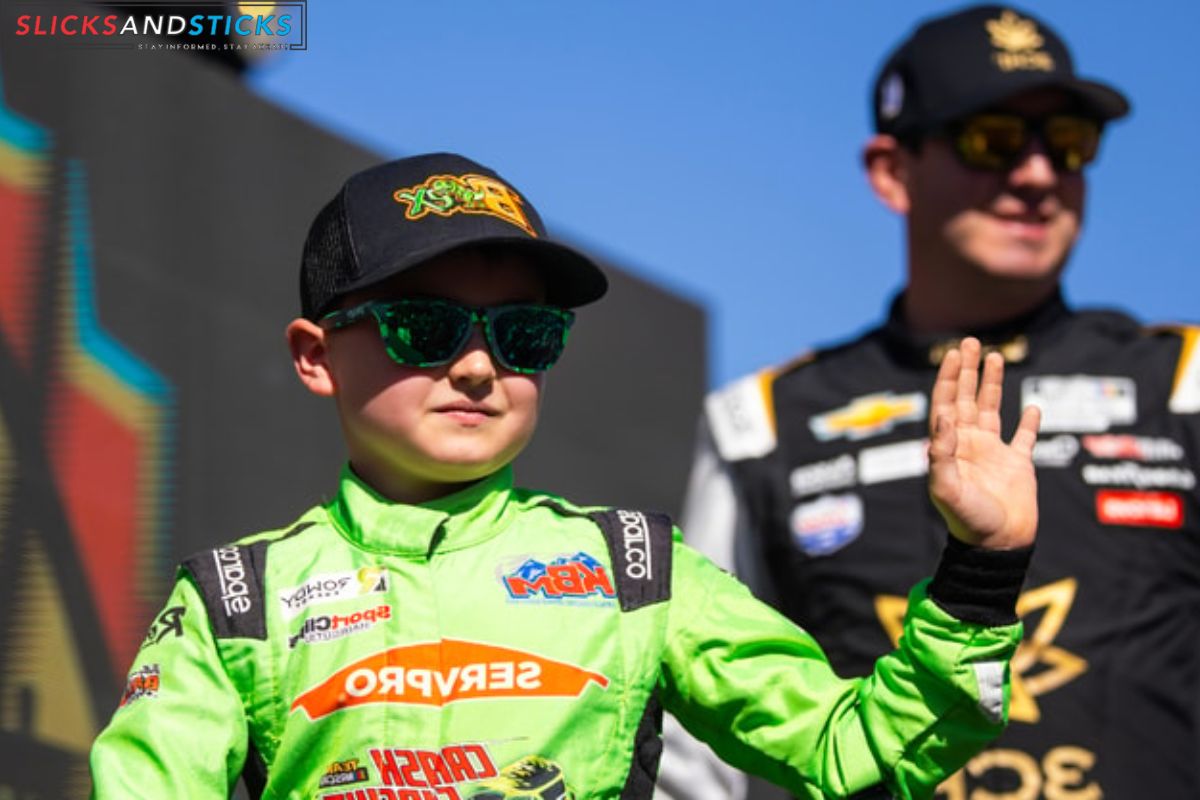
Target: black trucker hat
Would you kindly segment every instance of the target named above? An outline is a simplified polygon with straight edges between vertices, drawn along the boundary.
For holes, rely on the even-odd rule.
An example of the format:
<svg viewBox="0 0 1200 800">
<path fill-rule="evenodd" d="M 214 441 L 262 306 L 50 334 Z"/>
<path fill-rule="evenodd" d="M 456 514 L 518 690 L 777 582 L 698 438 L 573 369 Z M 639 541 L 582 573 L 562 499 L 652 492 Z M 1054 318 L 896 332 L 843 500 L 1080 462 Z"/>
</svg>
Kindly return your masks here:
<svg viewBox="0 0 1200 800">
<path fill-rule="evenodd" d="M 876 80 L 872 97 L 875 130 L 901 138 L 925 132 L 1019 93 L 1038 88 L 1058 88 L 1075 97 L 1079 111 L 1104 122 L 1126 115 L 1131 107 L 1123 94 L 1109 85 L 1077 77 L 1067 45 L 1055 31 L 1028 13 L 999 5 L 979 5 L 925 21 L 887 58 Z"/>
<path fill-rule="evenodd" d="M 547 285 L 548 303 L 573 308 L 599 299 L 607 291 L 607 281 L 600 269 L 587 257 L 565 245 L 549 240 L 543 223 L 535 208 L 497 173 L 457 154 L 437 153 L 391 161 L 352 175 L 312 223 L 304 247 L 300 277 L 302 316 L 314 321 L 331 308 L 333 301 L 350 292 L 370 286 L 452 250 L 472 246 L 520 251 L 537 266 Z"/>
</svg>

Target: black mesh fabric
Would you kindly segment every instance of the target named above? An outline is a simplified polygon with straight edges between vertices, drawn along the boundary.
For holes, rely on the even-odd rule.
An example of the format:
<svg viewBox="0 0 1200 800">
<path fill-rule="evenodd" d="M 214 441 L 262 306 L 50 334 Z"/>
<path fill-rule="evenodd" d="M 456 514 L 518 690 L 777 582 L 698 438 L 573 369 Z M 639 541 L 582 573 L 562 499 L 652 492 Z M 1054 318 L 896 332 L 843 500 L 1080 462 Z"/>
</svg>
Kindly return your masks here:
<svg viewBox="0 0 1200 800">
<path fill-rule="evenodd" d="M 300 277 L 301 310 L 305 318 L 315 321 L 338 293 L 338 287 L 345 286 L 359 274 L 347 227 L 343 189 L 320 211 L 311 226 L 304 247 Z"/>
</svg>

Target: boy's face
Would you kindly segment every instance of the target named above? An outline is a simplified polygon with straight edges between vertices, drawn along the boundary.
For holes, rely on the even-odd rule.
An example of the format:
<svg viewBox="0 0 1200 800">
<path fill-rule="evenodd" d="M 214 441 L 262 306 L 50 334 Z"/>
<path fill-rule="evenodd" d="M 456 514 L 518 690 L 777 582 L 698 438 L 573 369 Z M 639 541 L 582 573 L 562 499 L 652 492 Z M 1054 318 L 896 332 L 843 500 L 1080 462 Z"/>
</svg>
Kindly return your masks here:
<svg viewBox="0 0 1200 800">
<path fill-rule="evenodd" d="M 323 367 L 323 382 L 314 387 L 297 359 L 302 380 L 316 393 L 334 396 L 353 468 L 360 477 L 385 496 L 407 502 L 419 502 L 441 496 L 492 473 L 511 462 L 531 439 L 536 425 L 544 373 L 532 375 L 513 373 L 499 365 L 489 350 L 482 329 L 477 323 L 465 348 L 448 365 L 421 369 L 397 364 L 388 356 L 373 318 L 336 331 L 327 331 L 298 319 L 287 331 L 296 358 L 298 326 L 321 339 L 315 358 Z M 543 301 L 546 289 L 535 267 L 518 255 L 467 250 L 446 254 L 368 290 L 349 295 L 340 306 L 347 308 L 368 300 L 408 297 L 437 297 L 476 307 Z"/>
</svg>

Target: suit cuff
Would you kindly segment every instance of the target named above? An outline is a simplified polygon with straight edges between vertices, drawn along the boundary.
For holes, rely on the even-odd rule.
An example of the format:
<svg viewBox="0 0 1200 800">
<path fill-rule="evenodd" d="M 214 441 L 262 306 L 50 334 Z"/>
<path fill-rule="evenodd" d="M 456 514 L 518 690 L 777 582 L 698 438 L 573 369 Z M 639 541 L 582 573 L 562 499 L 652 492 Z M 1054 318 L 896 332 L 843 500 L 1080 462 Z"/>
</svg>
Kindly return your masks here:
<svg viewBox="0 0 1200 800">
<path fill-rule="evenodd" d="M 961 621 L 992 627 L 1011 624 L 1017 621 L 1016 606 L 1033 550 L 1033 546 L 1008 550 L 993 550 L 967 545 L 950 535 L 935 574 L 928 588 L 928 595 L 940 608 Z"/>
</svg>

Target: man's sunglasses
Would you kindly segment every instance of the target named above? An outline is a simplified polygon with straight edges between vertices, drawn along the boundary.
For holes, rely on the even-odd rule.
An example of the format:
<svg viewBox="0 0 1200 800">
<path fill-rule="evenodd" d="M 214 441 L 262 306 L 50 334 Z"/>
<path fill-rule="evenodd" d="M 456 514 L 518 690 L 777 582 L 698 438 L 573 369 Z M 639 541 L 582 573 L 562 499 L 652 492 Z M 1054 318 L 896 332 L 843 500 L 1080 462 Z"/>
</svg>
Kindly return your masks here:
<svg viewBox="0 0 1200 800">
<path fill-rule="evenodd" d="M 970 168 L 989 171 L 1009 171 L 1020 163 L 1032 138 L 1037 137 L 1042 143 L 1049 159 L 1056 169 L 1072 173 L 1078 172 L 1096 158 L 1102 126 L 1095 119 L 1069 114 L 1056 114 L 1040 119 L 1030 119 L 1011 113 L 989 112 L 973 115 L 947 127 L 947 131 L 961 162 Z"/>
<path fill-rule="evenodd" d="M 414 298 L 390 301 L 370 301 L 351 308 L 332 312 L 321 318 L 320 324 L 328 330 L 338 330 L 370 317 L 376 321 L 388 355 L 398 364 L 413 367 L 435 367 L 450 363 L 461 353 L 469 340 L 475 323 L 482 323 L 491 353 L 504 368 L 517 373 L 532 374 L 548 370 L 562 354 L 574 315 L 572 311 L 546 305 L 520 304 L 473 308 L 442 299 Z"/>
</svg>

